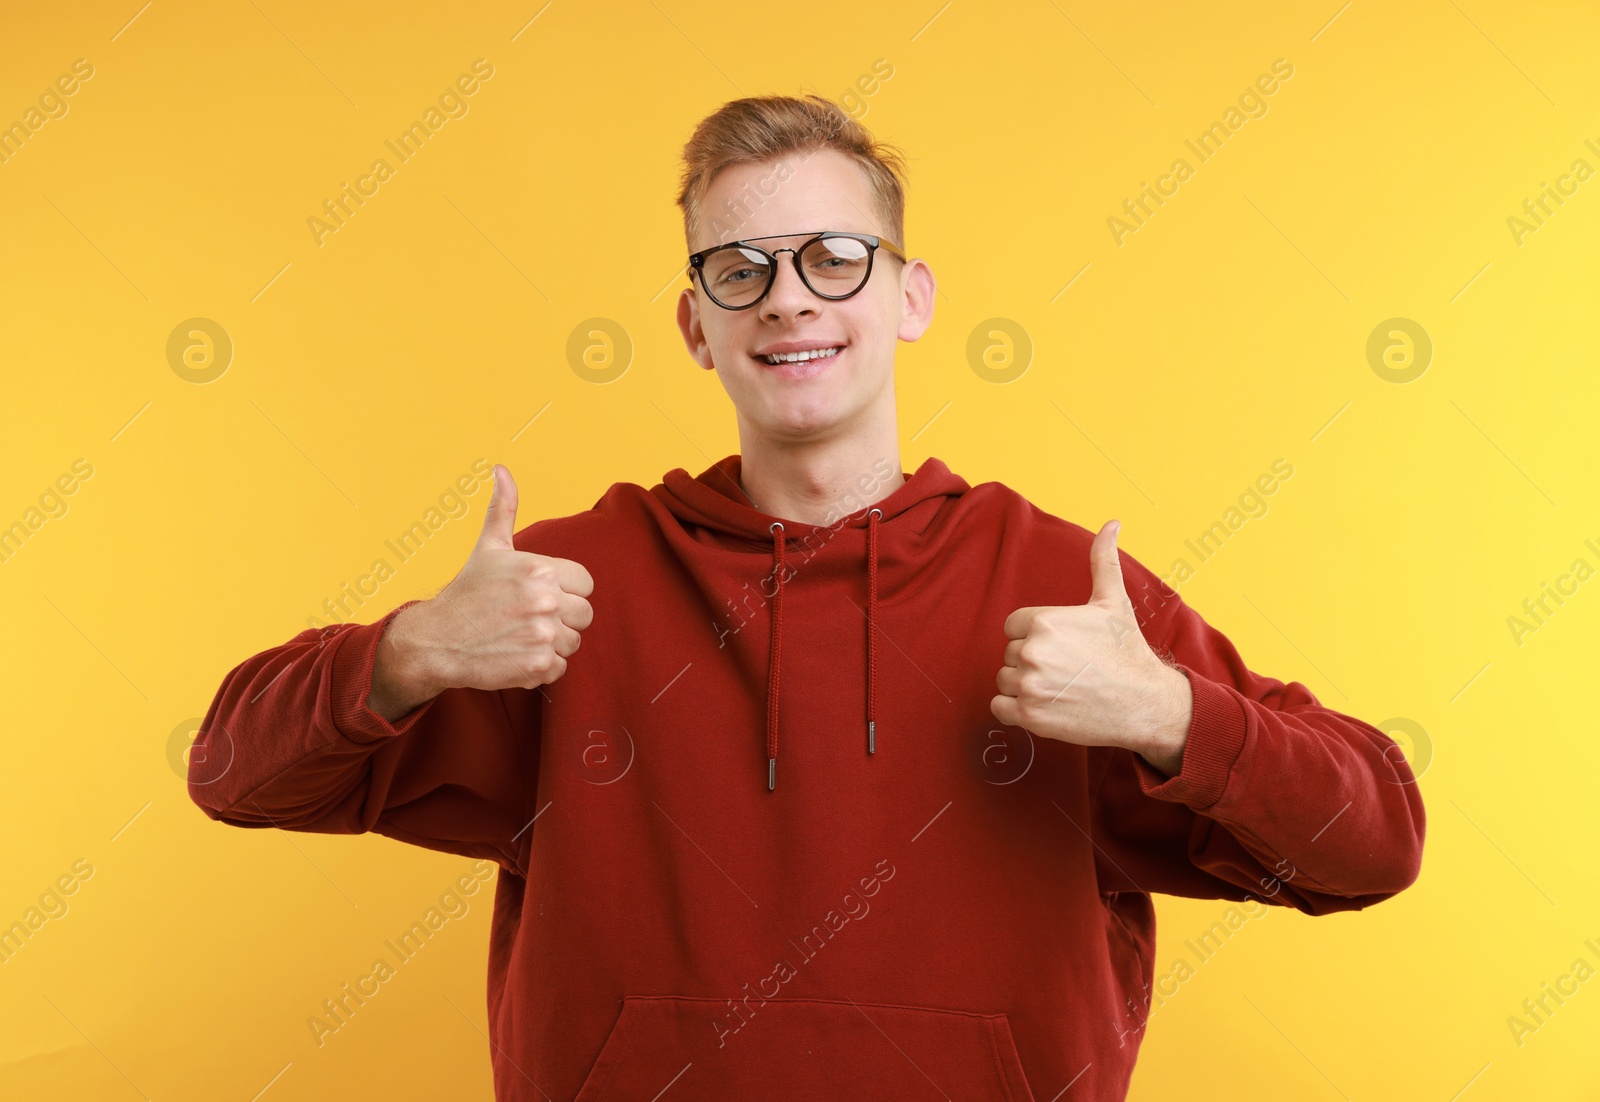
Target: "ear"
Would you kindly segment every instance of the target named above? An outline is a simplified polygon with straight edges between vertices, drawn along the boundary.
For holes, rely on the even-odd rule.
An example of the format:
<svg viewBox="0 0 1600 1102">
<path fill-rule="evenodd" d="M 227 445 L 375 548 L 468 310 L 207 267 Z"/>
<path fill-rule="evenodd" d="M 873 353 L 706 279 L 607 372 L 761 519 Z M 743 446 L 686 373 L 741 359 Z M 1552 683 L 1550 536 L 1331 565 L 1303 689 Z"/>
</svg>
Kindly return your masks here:
<svg viewBox="0 0 1600 1102">
<path fill-rule="evenodd" d="M 676 314 L 677 323 L 689 353 L 704 370 L 714 370 L 714 365 L 701 323 L 700 306 L 697 288 L 692 285 L 682 290 L 679 297 Z"/>
<path fill-rule="evenodd" d="M 937 290 L 936 281 L 930 267 L 920 258 L 914 258 L 905 263 L 901 278 L 901 315 L 897 335 L 900 340 L 912 342 L 920 338 L 932 323 Z"/>
</svg>

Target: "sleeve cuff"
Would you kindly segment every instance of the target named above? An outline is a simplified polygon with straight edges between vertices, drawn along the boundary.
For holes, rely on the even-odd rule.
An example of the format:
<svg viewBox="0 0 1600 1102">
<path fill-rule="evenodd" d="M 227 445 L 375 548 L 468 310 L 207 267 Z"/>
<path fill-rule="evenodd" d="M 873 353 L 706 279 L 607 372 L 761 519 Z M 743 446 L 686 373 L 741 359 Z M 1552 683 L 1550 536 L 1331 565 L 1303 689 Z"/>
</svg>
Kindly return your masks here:
<svg viewBox="0 0 1600 1102">
<path fill-rule="evenodd" d="M 1197 811 L 1210 807 L 1221 798 L 1234 764 L 1242 752 L 1247 732 L 1247 718 L 1242 703 L 1228 687 L 1203 677 L 1180 663 L 1179 667 L 1189 679 L 1193 696 L 1193 711 L 1179 773 L 1169 777 L 1153 767 L 1139 753 L 1133 752 L 1134 767 L 1141 789 L 1145 795 L 1186 804 Z"/>
<path fill-rule="evenodd" d="M 393 724 L 366 706 L 372 687 L 372 676 L 378 647 L 387 628 L 398 613 L 418 601 L 414 600 L 400 605 L 375 623 L 350 627 L 338 632 L 331 644 L 334 649 L 331 677 L 332 722 L 339 733 L 355 742 L 368 743 L 404 733 L 429 706 L 432 701 L 424 702 Z"/>
</svg>

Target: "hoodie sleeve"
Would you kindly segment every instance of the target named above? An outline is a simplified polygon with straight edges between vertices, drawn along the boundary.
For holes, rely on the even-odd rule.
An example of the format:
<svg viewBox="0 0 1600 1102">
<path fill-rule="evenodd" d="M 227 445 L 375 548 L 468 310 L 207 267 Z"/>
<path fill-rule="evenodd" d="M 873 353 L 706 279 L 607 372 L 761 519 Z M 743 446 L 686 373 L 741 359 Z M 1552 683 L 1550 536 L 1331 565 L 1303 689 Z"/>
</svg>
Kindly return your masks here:
<svg viewBox="0 0 1600 1102">
<path fill-rule="evenodd" d="M 529 794 L 535 787 L 540 717 L 537 692 L 448 689 L 391 723 L 366 707 L 378 643 L 392 620 L 411 600 L 370 625 L 342 624 L 302 631 L 287 642 L 246 659 L 226 676 L 206 715 L 191 752 L 188 773 L 189 795 L 211 818 L 236 826 L 341 834 L 373 832 L 428 848 L 492 861 L 522 875 L 528 850 Z"/>
<path fill-rule="evenodd" d="M 1193 714 L 1179 774 L 1168 777 L 1129 749 L 1104 748 L 1093 819 L 1103 891 L 1130 890 L 1205 898 L 1258 898 L 1315 915 L 1362 908 L 1391 897 L 1414 882 L 1419 874 L 1426 819 L 1418 785 L 1397 744 L 1374 726 L 1323 706 L 1301 682 L 1284 682 L 1249 670 L 1234 646 L 1155 575 L 1123 552 L 1124 577 L 1151 648 L 1186 675 L 1193 691 Z"/>
</svg>

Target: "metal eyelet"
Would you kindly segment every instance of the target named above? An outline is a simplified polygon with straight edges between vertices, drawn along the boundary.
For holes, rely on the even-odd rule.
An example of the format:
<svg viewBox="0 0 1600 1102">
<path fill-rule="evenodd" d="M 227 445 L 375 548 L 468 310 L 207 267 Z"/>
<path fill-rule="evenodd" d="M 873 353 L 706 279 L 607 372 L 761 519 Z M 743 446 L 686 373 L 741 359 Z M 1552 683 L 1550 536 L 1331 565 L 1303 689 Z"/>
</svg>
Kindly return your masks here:
<svg viewBox="0 0 1600 1102">
<path fill-rule="evenodd" d="M 775 521 L 769 525 L 769 533 L 776 531 L 784 531 L 784 526 L 781 521 Z"/>
<path fill-rule="evenodd" d="M 883 516 L 883 511 L 875 507 L 869 510 L 869 515 L 875 514 L 881 520 Z"/>
</svg>

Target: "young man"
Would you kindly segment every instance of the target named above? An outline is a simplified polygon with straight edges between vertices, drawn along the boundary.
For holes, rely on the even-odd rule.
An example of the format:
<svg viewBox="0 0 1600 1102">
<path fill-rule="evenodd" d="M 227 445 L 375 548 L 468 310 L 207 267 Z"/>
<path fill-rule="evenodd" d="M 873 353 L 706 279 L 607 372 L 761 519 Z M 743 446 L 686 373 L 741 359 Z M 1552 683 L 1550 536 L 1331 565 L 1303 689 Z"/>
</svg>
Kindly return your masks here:
<svg viewBox="0 0 1600 1102">
<path fill-rule="evenodd" d="M 653 487 L 614 483 L 590 511 L 516 528 L 517 486 L 502 467 L 479 541 L 458 576 L 432 600 L 408 602 L 376 623 L 308 630 L 234 668 L 208 711 L 196 746 L 232 740 L 232 765 L 216 779 L 191 769 L 191 795 L 213 818 L 243 826 L 382 835 L 498 864 L 487 995 L 497 1099 L 903 1098 L 1123 1099 L 1151 1004 L 1155 938 L 1151 892 L 1282 905 L 1313 915 L 1364 908 L 1409 886 L 1419 873 L 1425 818 L 1416 783 L 1395 743 L 1371 725 L 1321 706 L 1304 686 L 1251 672 L 1233 646 L 1143 565 L 1117 549 L 1115 521 L 1095 533 L 1041 511 L 1000 483 L 969 484 L 932 457 L 907 478 L 900 467 L 892 372 L 897 340 L 916 340 L 931 324 L 936 284 L 926 263 L 904 256 L 902 162 L 836 107 L 817 97 L 735 100 L 702 122 L 686 148 L 682 204 L 692 269 L 677 315 L 690 355 L 719 376 L 735 407 L 741 449 L 694 477 L 678 468 Z"/>
</svg>

